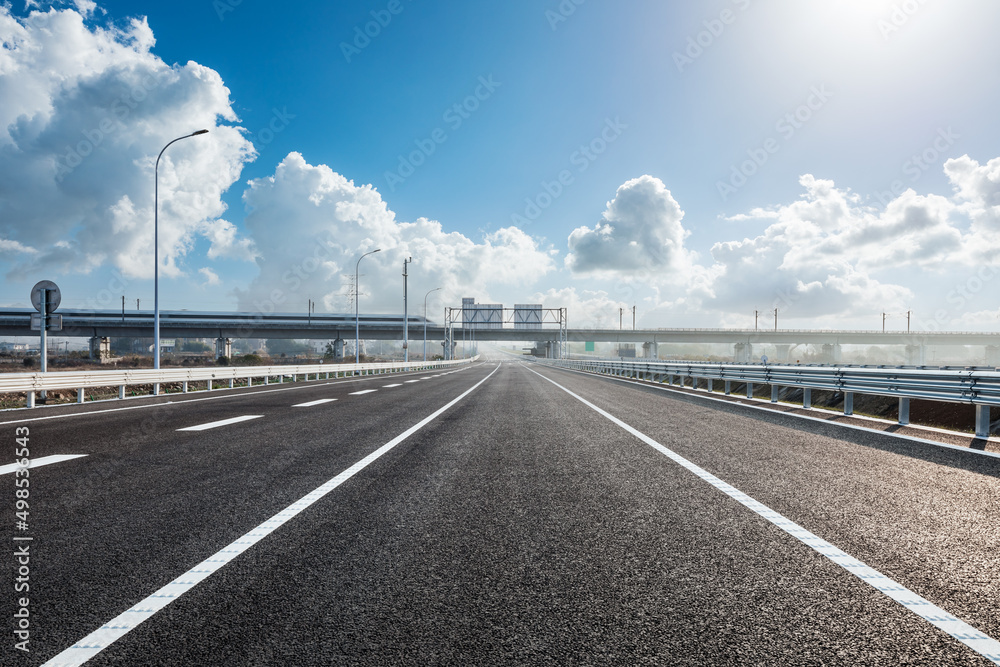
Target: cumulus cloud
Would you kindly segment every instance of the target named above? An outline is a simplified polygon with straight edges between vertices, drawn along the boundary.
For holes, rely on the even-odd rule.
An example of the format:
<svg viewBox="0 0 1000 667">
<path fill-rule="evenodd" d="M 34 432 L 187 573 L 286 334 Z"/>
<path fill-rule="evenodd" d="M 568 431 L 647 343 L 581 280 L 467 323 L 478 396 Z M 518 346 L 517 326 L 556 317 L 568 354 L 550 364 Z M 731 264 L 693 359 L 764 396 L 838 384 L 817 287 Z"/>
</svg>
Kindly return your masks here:
<svg viewBox="0 0 1000 667">
<path fill-rule="evenodd" d="M 660 179 L 647 175 L 628 181 L 618 188 L 615 198 L 609 202 L 601 220 L 593 227 L 581 226 L 571 233 L 568 240 L 569 252 L 564 264 L 575 274 L 586 275 L 613 276 L 624 279 L 667 277 L 672 273 L 684 270 L 691 263 L 684 247 L 684 240 L 688 233 L 681 224 L 684 212 Z"/>
<path fill-rule="evenodd" d="M 159 222 L 161 272 L 168 276 L 185 273 L 184 259 L 199 237 L 209 237 L 220 256 L 249 256 L 252 251 L 220 217 L 226 211 L 221 196 L 238 178 L 243 166 L 255 153 L 238 127 L 217 124 L 221 121 L 236 122 L 227 90 L 217 72 L 193 62 L 170 66 L 150 52 L 156 41 L 145 19 L 134 19 L 125 27 L 90 27 L 84 19 L 96 9 L 93 2 L 76 2 L 77 9 L 36 11 L 24 19 L 12 16 L 8 7 L 0 6 L 0 129 L 0 236 L 5 258 L 14 263 L 7 278 L 29 280 L 43 272 L 80 273 L 109 263 L 127 276 L 150 277 L 153 271 L 153 214 L 154 166 L 157 154 L 169 141 L 203 127 L 211 134 L 181 141 L 166 152 L 159 164 Z"/>
<path fill-rule="evenodd" d="M 457 232 L 447 232 L 440 223 L 422 217 L 413 222 L 399 222 L 372 185 L 358 185 L 324 165 L 310 165 L 300 153 L 290 153 L 277 167 L 273 176 L 251 181 L 243 196 L 247 211 L 245 225 L 257 248 L 259 273 L 247 290 L 237 291 L 241 310 L 262 312 L 303 311 L 308 299 L 321 302 L 328 312 L 353 312 L 353 279 L 360 254 L 379 249 L 360 264 L 362 309 L 368 312 L 402 312 L 403 285 L 402 272 L 404 258 L 414 258 L 409 270 L 410 313 L 419 313 L 425 291 L 439 286 L 444 289 L 436 297 L 439 304 L 458 305 L 462 296 L 473 296 L 486 303 L 504 286 L 521 287 L 531 285 L 555 268 L 551 254 L 517 227 L 504 228 L 487 235 L 477 242 Z"/>
</svg>

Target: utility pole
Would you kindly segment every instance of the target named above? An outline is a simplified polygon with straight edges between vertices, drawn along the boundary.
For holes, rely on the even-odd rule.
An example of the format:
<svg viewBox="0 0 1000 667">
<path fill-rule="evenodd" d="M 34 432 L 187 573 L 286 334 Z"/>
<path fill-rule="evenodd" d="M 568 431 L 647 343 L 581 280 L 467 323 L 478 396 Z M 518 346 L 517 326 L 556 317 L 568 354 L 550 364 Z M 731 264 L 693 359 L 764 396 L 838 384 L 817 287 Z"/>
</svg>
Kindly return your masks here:
<svg viewBox="0 0 1000 667">
<path fill-rule="evenodd" d="M 885 333 L 886 325 L 886 314 L 884 311 L 882 314 L 882 332 Z"/>
<path fill-rule="evenodd" d="M 907 332 L 909 333 L 910 332 L 911 312 L 913 312 L 908 310 L 907 313 Z"/>
<path fill-rule="evenodd" d="M 404 260 L 403 274 L 404 280 L 404 342 L 403 346 L 404 352 L 404 363 L 408 363 L 408 309 L 407 305 L 408 291 L 408 264 L 412 262 L 412 256 Z M 406 370 L 409 370 L 407 366 Z"/>
<path fill-rule="evenodd" d="M 632 310 L 633 322 L 633 330 L 637 329 L 636 328 L 636 306 L 634 305 Z"/>
<path fill-rule="evenodd" d="M 774 330 L 777 331 L 778 329 L 778 308 L 776 307 L 774 311 Z"/>
<path fill-rule="evenodd" d="M 758 323 L 759 311 L 755 309 L 754 313 L 755 317 L 755 326 L 754 328 L 756 332 L 758 329 Z"/>
<path fill-rule="evenodd" d="M 622 330 L 623 326 L 623 307 L 619 307 L 620 315 L 620 330 Z"/>
</svg>

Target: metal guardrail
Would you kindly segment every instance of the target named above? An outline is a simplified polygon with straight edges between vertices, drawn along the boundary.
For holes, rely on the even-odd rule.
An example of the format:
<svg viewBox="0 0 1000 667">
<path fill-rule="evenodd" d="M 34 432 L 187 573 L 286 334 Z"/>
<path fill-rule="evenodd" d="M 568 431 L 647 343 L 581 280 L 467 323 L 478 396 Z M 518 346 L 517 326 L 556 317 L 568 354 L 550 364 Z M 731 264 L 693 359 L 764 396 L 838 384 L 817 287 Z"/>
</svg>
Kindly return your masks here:
<svg viewBox="0 0 1000 667">
<path fill-rule="evenodd" d="M 400 362 L 353 364 L 327 364 L 191 368 L 105 370 L 34 373 L 0 373 L 0 393 L 27 393 L 27 408 L 35 407 L 35 394 L 43 391 L 77 389 L 79 403 L 84 403 L 84 390 L 88 388 L 119 387 L 119 399 L 124 399 L 127 386 L 153 385 L 153 395 L 159 395 L 160 384 L 181 383 L 183 392 L 187 392 L 189 382 L 206 382 L 209 390 L 217 387 L 216 382 L 228 383 L 228 387 L 233 387 L 236 380 L 247 380 L 250 387 L 255 379 L 261 379 L 261 384 L 270 384 L 272 377 L 282 384 L 289 375 L 294 382 L 301 376 L 308 380 L 311 375 L 336 378 L 433 369 L 471 363 L 479 358 L 475 357 L 469 359 L 425 362 Z"/>
<path fill-rule="evenodd" d="M 803 407 L 811 408 L 811 389 L 844 393 L 844 415 L 853 415 L 853 395 L 857 393 L 897 397 L 899 401 L 899 424 L 909 424 L 909 400 L 914 398 L 976 405 L 976 436 L 984 438 L 990 434 L 990 406 L 1000 406 L 1000 372 L 979 370 L 868 368 L 825 366 L 805 366 L 719 364 L 684 362 L 658 362 L 611 360 L 558 360 L 548 362 L 559 367 L 574 368 L 591 372 L 646 379 L 673 384 L 676 378 L 683 387 L 687 378 L 692 378 L 692 387 L 697 388 L 697 380 L 706 380 L 706 390 L 712 392 L 714 380 L 723 381 L 726 395 L 731 393 L 732 383 L 745 384 L 748 398 L 753 398 L 753 385 L 760 384 L 772 386 L 771 403 L 777 402 L 780 387 L 802 388 L 803 392 Z"/>
</svg>

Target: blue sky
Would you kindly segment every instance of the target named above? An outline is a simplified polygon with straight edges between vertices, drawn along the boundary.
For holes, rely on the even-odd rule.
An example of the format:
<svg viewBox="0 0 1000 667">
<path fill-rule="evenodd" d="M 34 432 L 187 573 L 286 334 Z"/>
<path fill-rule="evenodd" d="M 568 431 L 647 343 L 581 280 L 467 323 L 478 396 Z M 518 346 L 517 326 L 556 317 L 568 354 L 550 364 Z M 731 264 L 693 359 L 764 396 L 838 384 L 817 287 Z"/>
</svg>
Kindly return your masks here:
<svg viewBox="0 0 1000 667">
<path fill-rule="evenodd" d="M 412 255 L 411 295 L 443 285 L 434 313 L 468 295 L 483 301 L 567 306 L 573 326 L 617 326 L 617 308 L 635 305 L 644 326 L 747 326 L 755 311 L 778 311 L 782 327 L 878 328 L 883 310 L 902 328 L 908 309 L 923 328 L 996 330 L 1000 324 L 994 279 L 1000 272 L 1000 134 L 996 118 L 999 4 L 984 1 L 738 0 L 686 3 L 644 1 L 436 2 L 417 0 L 275 5 L 248 0 L 13 4 L 5 10 L 0 151 L 0 241 L 0 304 L 23 305 L 36 280 L 55 279 L 68 307 L 120 307 L 121 295 L 152 305 L 151 164 L 164 142 L 205 125 L 211 132 L 171 148 L 161 169 L 161 301 L 167 309 L 304 311 L 310 298 L 321 312 L 349 311 L 354 264 L 360 253 L 380 246 L 385 251 L 365 260 L 362 306 L 383 312 L 402 311 L 401 259 Z M 82 148 L 87 154 L 65 174 L 57 169 Z M 118 102 L 124 116 L 98 133 Z"/>
</svg>

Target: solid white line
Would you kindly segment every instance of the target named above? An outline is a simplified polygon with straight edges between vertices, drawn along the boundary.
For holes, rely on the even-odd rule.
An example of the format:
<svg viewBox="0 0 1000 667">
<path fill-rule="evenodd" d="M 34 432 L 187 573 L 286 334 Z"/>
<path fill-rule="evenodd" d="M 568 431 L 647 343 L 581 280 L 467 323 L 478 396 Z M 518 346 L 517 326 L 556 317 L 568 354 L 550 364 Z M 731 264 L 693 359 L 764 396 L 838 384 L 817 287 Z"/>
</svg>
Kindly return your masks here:
<svg viewBox="0 0 1000 667">
<path fill-rule="evenodd" d="M 789 411 L 776 410 L 766 406 L 771 405 L 768 399 L 748 399 L 744 396 L 731 395 L 734 400 L 714 396 L 706 391 L 686 391 L 672 387 L 635 381 L 624 378 L 574 369 L 561 368 L 555 367 L 562 371 L 595 377 L 600 377 L 635 386 L 647 387 L 666 392 L 724 404 L 737 405 L 771 414 L 782 415 L 798 419 L 826 424 L 832 426 L 875 434 L 963 452 L 970 454 L 995 458 L 1000 458 L 1000 453 L 975 449 L 967 446 L 955 445 L 935 440 L 877 429 L 855 424 L 850 424 L 835 420 L 808 416 Z M 968 436 L 956 431 L 948 431 L 941 429 L 941 433 L 957 436 Z M 873 420 L 873 418 L 851 415 L 846 418 L 864 420 Z M 909 427 L 925 430 L 938 430 L 911 424 Z M 843 416 L 838 412 L 826 411 L 838 416 Z M 996 442 L 998 438 L 990 437 L 989 441 Z M 894 423 L 884 419 L 885 423 Z"/>
<path fill-rule="evenodd" d="M 215 428 L 264 417 L 262 415 L 246 415 L 244 416 L 236 417 L 217 421 L 194 426 L 177 429 L 177 431 L 202 431 Z"/>
<path fill-rule="evenodd" d="M 339 399 L 330 398 L 325 399 L 321 399 L 299 404 L 294 405 L 291 407 L 311 407 L 335 401 Z"/>
<path fill-rule="evenodd" d="M 189 590 L 281 526 L 332 491 L 463 399 L 493 376 L 499 366 L 485 378 L 445 405 L 350 467 L 180 576 L 45 663 L 42 667 L 77 667 L 83 664 Z"/>
<path fill-rule="evenodd" d="M 82 454 L 80 455 L 52 455 L 35 459 L 31 459 L 27 467 L 30 469 L 87 456 Z M 20 469 L 20 464 L 9 464 L 0 467 L 0 475 L 13 473 Z"/>
<path fill-rule="evenodd" d="M 402 386 L 402 384 L 391 384 L 387 385 L 384 385 L 383 388 L 392 388 Z"/>
<path fill-rule="evenodd" d="M 363 390 L 349 393 L 349 395 L 360 395 L 377 392 L 379 390 L 371 389 L 365 389 L 367 390 Z"/>
<path fill-rule="evenodd" d="M 666 456 L 793 537 L 900 604 L 921 618 L 950 635 L 995 664 L 1000 665 L 1000 643 L 944 610 L 780 514 L 752 498 L 646 435 L 547 377 L 529 369 L 533 372 Z"/>
</svg>

